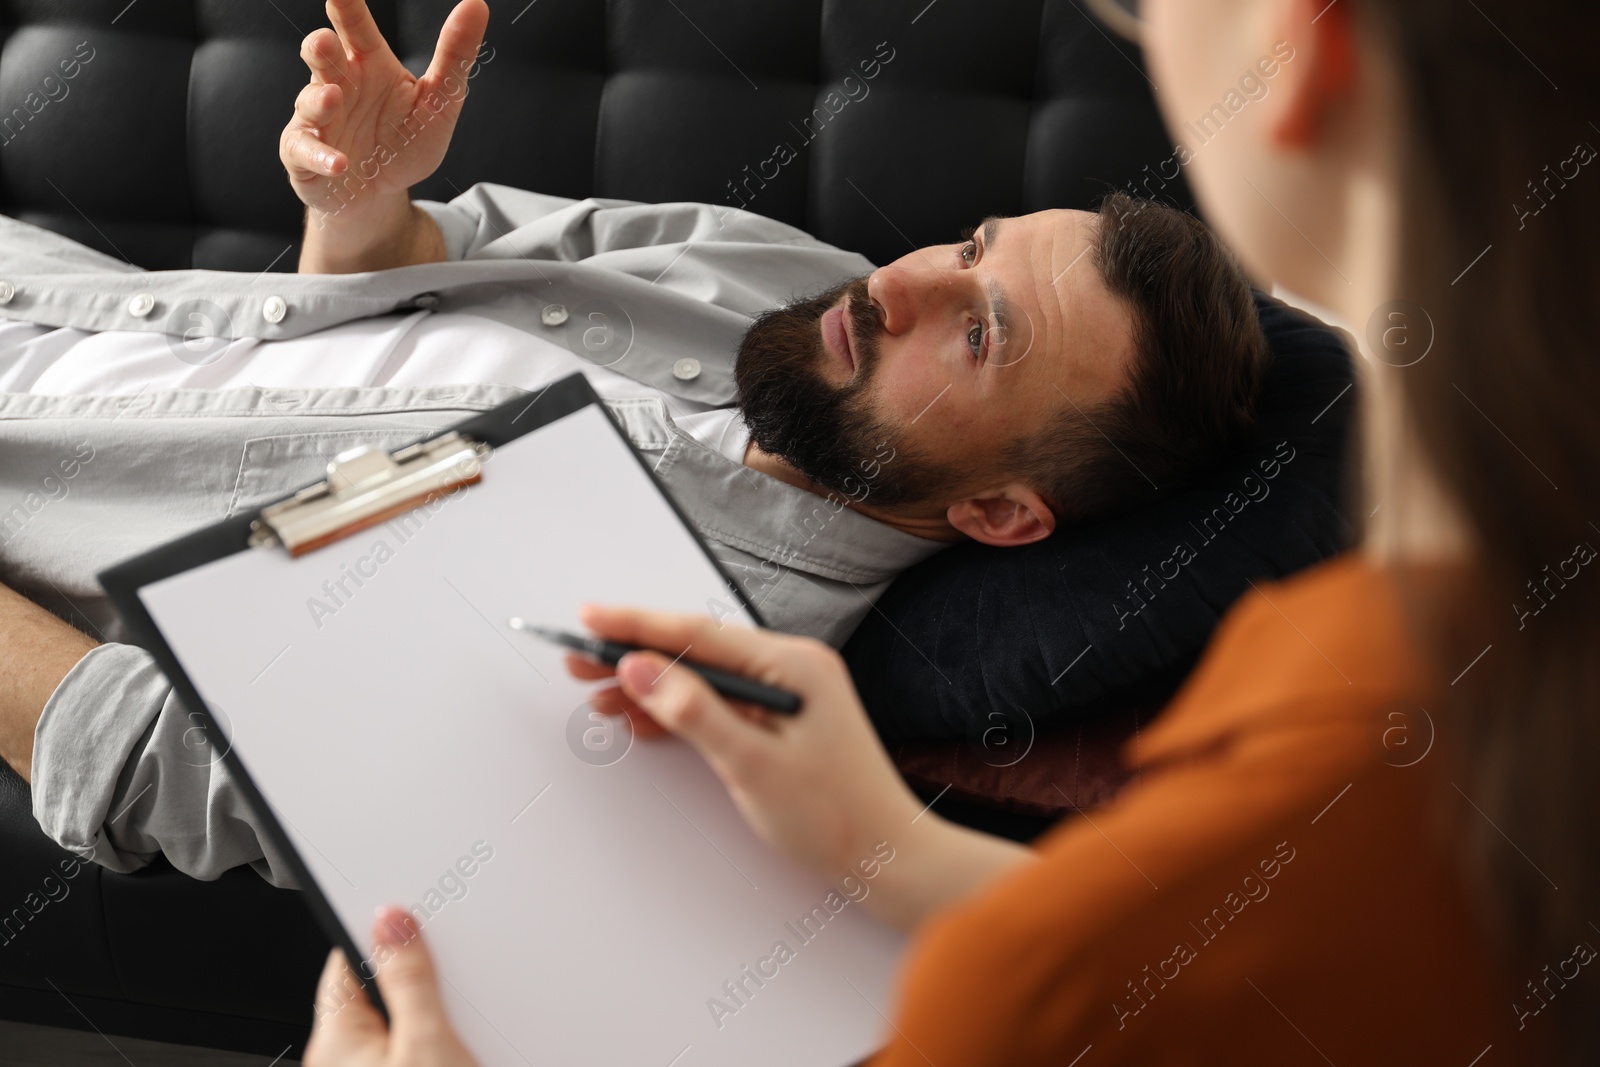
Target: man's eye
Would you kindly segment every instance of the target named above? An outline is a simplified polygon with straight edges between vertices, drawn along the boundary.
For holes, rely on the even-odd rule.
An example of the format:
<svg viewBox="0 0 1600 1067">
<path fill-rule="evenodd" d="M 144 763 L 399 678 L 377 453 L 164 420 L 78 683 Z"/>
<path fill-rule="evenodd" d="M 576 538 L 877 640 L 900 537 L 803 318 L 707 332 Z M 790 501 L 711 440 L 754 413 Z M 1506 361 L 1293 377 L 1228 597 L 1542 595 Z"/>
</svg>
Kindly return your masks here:
<svg viewBox="0 0 1600 1067">
<path fill-rule="evenodd" d="M 984 324 L 976 322 L 971 325 L 967 333 L 967 342 L 975 358 L 981 356 L 984 337 Z"/>
<path fill-rule="evenodd" d="M 959 247 L 958 253 L 967 267 L 971 267 L 975 263 L 977 256 L 977 244 L 974 240 L 969 240 Z"/>
</svg>

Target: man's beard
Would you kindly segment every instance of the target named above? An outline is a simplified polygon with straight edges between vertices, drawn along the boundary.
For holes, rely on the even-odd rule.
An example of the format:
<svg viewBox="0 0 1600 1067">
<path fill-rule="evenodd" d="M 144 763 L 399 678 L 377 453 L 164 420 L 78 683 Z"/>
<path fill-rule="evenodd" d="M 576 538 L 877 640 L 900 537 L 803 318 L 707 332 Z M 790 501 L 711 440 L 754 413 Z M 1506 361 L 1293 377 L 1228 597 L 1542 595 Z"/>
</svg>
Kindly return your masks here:
<svg viewBox="0 0 1600 1067">
<path fill-rule="evenodd" d="M 868 297 L 865 278 L 858 278 L 811 298 L 762 313 L 753 323 L 741 342 L 734 369 L 739 403 L 753 442 L 764 451 L 782 459 L 819 485 L 856 501 L 868 500 L 877 507 L 894 507 L 928 501 L 948 478 L 907 445 L 901 432 L 870 411 L 868 390 L 878 364 L 883 327 Z M 821 374 L 820 365 L 834 358 L 821 339 L 820 318 L 848 293 L 846 322 L 856 366 L 853 378 L 840 388 L 830 385 Z"/>
</svg>

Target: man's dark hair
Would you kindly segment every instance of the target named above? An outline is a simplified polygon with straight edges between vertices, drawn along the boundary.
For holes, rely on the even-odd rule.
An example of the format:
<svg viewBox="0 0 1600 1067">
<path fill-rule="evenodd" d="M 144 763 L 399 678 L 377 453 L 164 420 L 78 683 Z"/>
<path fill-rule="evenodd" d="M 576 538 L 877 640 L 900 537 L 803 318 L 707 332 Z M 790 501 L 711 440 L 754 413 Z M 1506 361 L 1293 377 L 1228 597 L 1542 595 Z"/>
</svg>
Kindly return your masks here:
<svg viewBox="0 0 1600 1067">
<path fill-rule="evenodd" d="M 1114 192 L 1102 202 L 1092 255 L 1109 291 L 1131 311 L 1134 353 L 1128 384 L 1111 399 L 1092 406 L 1068 401 L 1056 422 L 1018 445 L 1018 475 L 1029 481 L 1051 504 L 1063 523 L 1100 517 L 1163 494 L 1188 474 L 1223 456 L 1253 424 L 1254 404 L 1269 353 L 1246 275 L 1222 242 L 1196 218 L 1176 208 Z"/>
</svg>

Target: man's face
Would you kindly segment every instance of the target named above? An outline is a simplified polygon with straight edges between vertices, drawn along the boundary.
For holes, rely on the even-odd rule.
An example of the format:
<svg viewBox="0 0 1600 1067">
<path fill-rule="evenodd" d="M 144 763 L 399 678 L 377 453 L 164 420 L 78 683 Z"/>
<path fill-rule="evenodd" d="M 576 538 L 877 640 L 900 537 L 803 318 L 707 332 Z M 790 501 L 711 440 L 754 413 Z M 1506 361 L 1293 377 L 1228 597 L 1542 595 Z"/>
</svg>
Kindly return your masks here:
<svg viewBox="0 0 1600 1067">
<path fill-rule="evenodd" d="M 874 505 L 935 510 L 1004 485 L 1018 445 L 1075 407 L 1086 412 L 1116 394 L 1127 381 L 1133 353 L 1130 312 L 1106 290 L 1091 253 L 1098 214 L 1056 209 L 1016 218 L 986 220 L 968 241 L 924 248 L 814 298 L 766 313 L 754 323 L 741 345 L 735 369 L 741 404 L 755 444 L 829 489 L 859 497 L 855 487 L 867 481 Z"/>
</svg>

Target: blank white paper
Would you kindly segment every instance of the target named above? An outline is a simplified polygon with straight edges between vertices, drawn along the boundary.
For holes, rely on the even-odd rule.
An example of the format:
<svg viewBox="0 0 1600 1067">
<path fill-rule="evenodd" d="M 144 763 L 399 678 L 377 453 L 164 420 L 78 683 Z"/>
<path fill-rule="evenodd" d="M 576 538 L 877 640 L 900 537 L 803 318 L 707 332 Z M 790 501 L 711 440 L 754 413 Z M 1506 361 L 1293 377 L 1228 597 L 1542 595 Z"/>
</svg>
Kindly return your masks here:
<svg viewBox="0 0 1600 1067">
<path fill-rule="evenodd" d="M 231 732 L 231 743 L 343 923 L 365 950 L 374 909 L 390 902 L 416 907 L 441 971 L 451 1018 L 486 1067 L 518 1065 L 842 1065 L 859 1059 L 881 1044 L 901 937 L 755 839 L 704 762 L 681 742 L 609 740 L 584 704 L 600 685 L 571 680 L 558 650 L 504 625 L 511 615 L 579 632 L 576 605 L 590 600 L 695 612 L 738 603 L 596 404 L 496 449 L 478 486 L 293 561 L 281 548 L 248 550 L 143 588 L 140 596 L 189 677 Z"/>
</svg>

